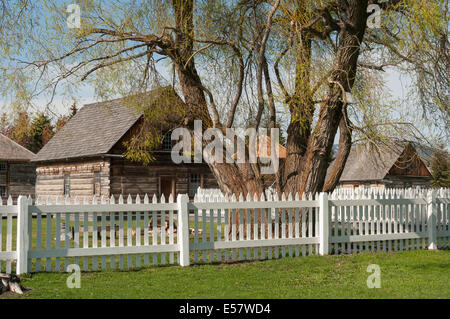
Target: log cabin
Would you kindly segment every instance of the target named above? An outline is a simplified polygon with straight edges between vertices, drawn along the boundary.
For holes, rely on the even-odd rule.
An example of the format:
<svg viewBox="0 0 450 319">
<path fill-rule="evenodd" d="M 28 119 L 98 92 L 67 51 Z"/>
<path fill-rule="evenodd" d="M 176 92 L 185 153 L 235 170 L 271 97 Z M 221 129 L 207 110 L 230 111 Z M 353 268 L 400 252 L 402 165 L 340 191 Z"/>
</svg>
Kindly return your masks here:
<svg viewBox="0 0 450 319">
<path fill-rule="evenodd" d="M 6 204 L 8 198 L 11 197 L 15 204 L 19 195 L 31 196 L 34 197 L 35 190 L 36 170 L 35 164 L 30 161 L 36 156 L 32 152 L 3 135 L 0 133 L 0 204 Z"/>
<path fill-rule="evenodd" d="M 432 176 L 422 157 L 418 153 L 412 143 L 408 142 L 403 142 L 390 147 L 379 149 L 370 148 L 364 145 L 354 145 L 351 150 L 340 179 L 338 187 L 343 188 L 357 188 L 362 187 L 367 189 L 372 188 L 390 188 L 429 187 Z"/>
<path fill-rule="evenodd" d="M 132 138 L 139 130 L 142 123 L 143 112 L 125 103 L 123 98 L 114 100 L 86 105 L 78 111 L 58 133 L 41 149 L 34 160 L 37 166 L 36 195 L 44 199 L 48 197 L 54 202 L 58 196 L 74 198 L 79 198 L 95 196 L 108 198 L 112 195 L 116 198 L 120 195 L 126 196 L 130 195 L 134 196 L 147 194 L 151 198 L 154 194 L 159 198 L 163 193 L 166 199 L 171 195 L 176 198 L 177 194 L 188 194 L 193 197 L 198 187 L 217 187 L 216 181 L 207 164 L 203 163 L 189 163 L 175 164 L 171 158 L 172 144 L 170 132 L 161 132 L 164 137 L 159 148 L 151 151 L 154 158 L 148 165 L 128 160 L 124 155 L 126 148 L 124 143 Z M 173 98 L 172 103 L 184 103 L 172 88 L 159 88 L 148 93 L 149 98 L 148 107 L 165 100 L 157 97 L 169 93 Z"/>
</svg>

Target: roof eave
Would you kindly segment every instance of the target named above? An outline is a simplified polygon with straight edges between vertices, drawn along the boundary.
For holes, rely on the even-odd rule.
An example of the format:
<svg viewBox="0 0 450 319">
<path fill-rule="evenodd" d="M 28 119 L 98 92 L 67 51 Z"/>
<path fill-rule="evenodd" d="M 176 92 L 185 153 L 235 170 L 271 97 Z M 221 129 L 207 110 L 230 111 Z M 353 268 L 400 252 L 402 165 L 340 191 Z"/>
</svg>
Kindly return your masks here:
<svg viewBox="0 0 450 319">
<path fill-rule="evenodd" d="M 84 156 L 70 157 L 51 159 L 39 159 L 33 160 L 31 161 L 36 163 L 55 162 L 64 162 L 76 160 L 81 160 L 87 158 L 94 158 L 98 157 L 101 158 L 110 157 L 110 158 L 114 157 L 118 157 L 122 158 L 124 156 L 119 154 L 115 154 L 99 153 L 101 154 L 83 155 Z"/>
</svg>

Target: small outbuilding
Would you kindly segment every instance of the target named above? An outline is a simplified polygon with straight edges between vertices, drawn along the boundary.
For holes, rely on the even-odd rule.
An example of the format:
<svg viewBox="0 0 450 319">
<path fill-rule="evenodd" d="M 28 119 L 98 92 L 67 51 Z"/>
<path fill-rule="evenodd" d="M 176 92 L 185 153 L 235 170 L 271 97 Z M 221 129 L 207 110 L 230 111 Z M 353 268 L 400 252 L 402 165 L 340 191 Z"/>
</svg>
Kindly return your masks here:
<svg viewBox="0 0 450 319">
<path fill-rule="evenodd" d="M 344 188 L 356 188 L 360 187 L 369 188 L 398 188 L 421 187 L 429 187 L 432 176 L 429 170 L 420 156 L 414 147 L 412 143 L 407 142 L 392 146 L 378 149 L 369 147 L 365 145 L 354 145 L 351 150 L 339 182 L 339 187 Z"/>
<path fill-rule="evenodd" d="M 30 161 L 34 159 L 35 154 L 4 135 L 0 133 L 0 203 L 5 204 L 10 196 L 15 204 L 19 195 L 31 196 L 34 197 L 36 176 L 36 164 Z"/>
</svg>

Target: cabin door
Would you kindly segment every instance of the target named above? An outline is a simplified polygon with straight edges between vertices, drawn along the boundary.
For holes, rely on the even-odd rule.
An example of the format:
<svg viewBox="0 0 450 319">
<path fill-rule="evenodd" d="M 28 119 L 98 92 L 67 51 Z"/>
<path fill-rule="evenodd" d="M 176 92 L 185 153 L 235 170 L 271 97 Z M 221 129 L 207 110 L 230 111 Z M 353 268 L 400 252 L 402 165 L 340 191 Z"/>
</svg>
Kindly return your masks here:
<svg viewBox="0 0 450 319">
<path fill-rule="evenodd" d="M 175 202 L 175 177 L 171 176 L 161 176 L 160 179 L 160 195 L 164 194 L 164 196 L 166 200 L 166 203 L 168 200 L 171 193 Z"/>
</svg>

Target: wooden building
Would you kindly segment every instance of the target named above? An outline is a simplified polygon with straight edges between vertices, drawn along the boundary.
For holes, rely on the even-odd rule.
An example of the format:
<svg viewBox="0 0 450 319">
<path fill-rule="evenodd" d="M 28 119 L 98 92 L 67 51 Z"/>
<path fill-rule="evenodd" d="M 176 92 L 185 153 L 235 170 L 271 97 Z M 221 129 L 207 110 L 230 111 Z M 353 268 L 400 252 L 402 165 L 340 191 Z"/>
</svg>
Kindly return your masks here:
<svg viewBox="0 0 450 319">
<path fill-rule="evenodd" d="M 352 147 L 343 172 L 339 182 L 339 187 L 346 188 L 356 188 L 360 187 L 369 188 L 390 188 L 429 187 L 432 176 L 425 163 L 411 143 L 401 143 L 401 144 L 380 150 L 370 149 L 364 145 L 356 145 Z"/>
<path fill-rule="evenodd" d="M 0 133 L 0 203 L 1 201 L 4 205 L 10 195 L 15 203 L 19 195 L 34 196 L 35 190 L 36 168 L 34 163 L 30 162 L 35 156 L 35 154 Z"/>
<path fill-rule="evenodd" d="M 40 196 L 45 199 L 48 195 L 53 202 L 59 196 L 66 196 L 82 198 L 86 196 L 90 197 L 94 195 L 107 197 L 132 194 L 132 196 L 148 194 L 150 196 L 164 194 L 167 199 L 171 193 L 175 198 L 177 194 L 188 194 L 193 197 L 198 187 L 217 187 L 216 181 L 207 164 L 174 164 L 171 158 L 172 144 L 170 138 L 170 134 L 166 134 L 159 150 L 153 151 L 154 160 L 147 166 L 125 159 L 123 155 L 125 149 L 124 142 L 130 139 L 142 123 L 143 114 L 132 107 L 124 105 L 123 98 L 110 101 L 86 105 L 43 147 L 34 160 L 37 164 L 36 196 Z M 184 103 L 172 89 L 165 88 L 150 92 L 154 97 L 153 101 L 158 101 L 157 95 L 170 89 L 179 103 Z"/>
</svg>

